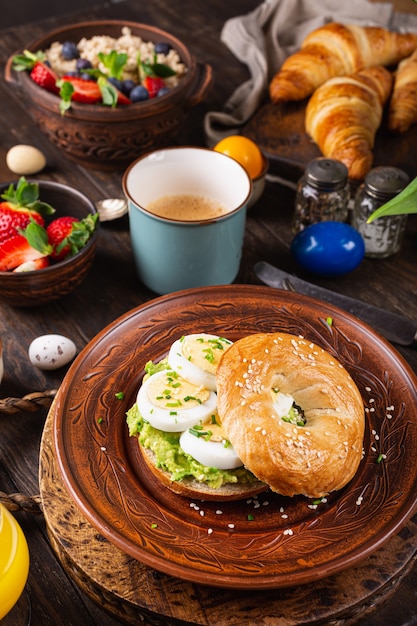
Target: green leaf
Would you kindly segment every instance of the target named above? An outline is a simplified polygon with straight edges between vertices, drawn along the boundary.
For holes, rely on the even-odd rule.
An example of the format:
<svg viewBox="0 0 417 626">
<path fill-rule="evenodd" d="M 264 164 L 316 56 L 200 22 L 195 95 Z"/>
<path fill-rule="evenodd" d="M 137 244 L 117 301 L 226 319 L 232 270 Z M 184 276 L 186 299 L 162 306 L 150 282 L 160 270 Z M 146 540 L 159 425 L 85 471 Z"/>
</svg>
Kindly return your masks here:
<svg viewBox="0 0 417 626">
<path fill-rule="evenodd" d="M 107 78 L 104 77 L 100 77 L 97 82 L 101 92 L 102 96 L 102 104 L 106 106 L 115 107 L 117 106 L 118 98 L 118 94 L 116 88 L 112 84 L 108 82 Z"/>
<path fill-rule="evenodd" d="M 59 107 L 62 115 L 71 108 L 71 101 L 72 95 L 75 91 L 74 87 L 70 81 L 63 80 L 59 80 L 56 84 L 59 89 L 59 95 L 61 99 Z"/>
<path fill-rule="evenodd" d="M 48 236 L 45 228 L 40 225 L 32 220 L 25 229 L 18 229 L 20 234 L 21 234 L 26 238 L 28 242 L 31 247 L 46 255 L 50 255 L 53 249 L 48 242 Z"/>
<path fill-rule="evenodd" d="M 45 54 L 41 51 L 36 52 L 38 53 L 33 53 L 25 49 L 23 55 L 15 55 L 13 58 L 12 68 L 16 71 L 22 71 L 31 70 L 37 61 L 41 61 L 45 59 Z"/>
<path fill-rule="evenodd" d="M 396 196 L 380 207 L 369 216 L 367 223 L 370 223 L 376 219 L 387 216 L 394 215 L 417 213 L 417 176 Z"/>
<path fill-rule="evenodd" d="M 162 78 L 171 77 L 169 76 L 174 76 L 176 73 L 171 67 L 165 64 L 158 63 L 154 63 L 152 66 L 153 71 L 155 75 L 156 76 Z"/>
<path fill-rule="evenodd" d="M 146 76 L 154 77 L 165 78 L 176 75 L 176 72 L 168 65 L 156 62 L 156 54 L 153 61 L 154 62 L 142 61 L 140 57 L 140 53 L 138 53 L 137 60 L 138 70 L 141 83 Z"/>
<path fill-rule="evenodd" d="M 19 180 L 16 187 L 11 183 L 6 191 L 0 196 L 10 203 L 22 208 L 25 208 L 36 211 L 44 216 L 55 214 L 55 209 L 49 204 L 39 200 L 39 186 L 37 183 L 29 182 L 22 176 Z"/>
<path fill-rule="evenodd" d="M 122 75 L 124 67 L 126 64 L 128 57 L 127 53 L 119 53 L 115 50 L 113 50 L 107 54 L 102 53 L 98 53 L 98 57 L 103 64 L 109 72 L 109 76 L 115 78 L 120 79 Z"/>
<path fill-rule="evenodd" d="M 72 225 L 72 229 L 69 235 L 57 246 L 56 251 L 59 253 L 68 243 L 70 247 L 70 255 L 73 255 L 83 248 L 89 240 L 96 229 L 98 218 L 98 214 L 90 214 L 78 222 L 74 222 Z"/>
</svg>

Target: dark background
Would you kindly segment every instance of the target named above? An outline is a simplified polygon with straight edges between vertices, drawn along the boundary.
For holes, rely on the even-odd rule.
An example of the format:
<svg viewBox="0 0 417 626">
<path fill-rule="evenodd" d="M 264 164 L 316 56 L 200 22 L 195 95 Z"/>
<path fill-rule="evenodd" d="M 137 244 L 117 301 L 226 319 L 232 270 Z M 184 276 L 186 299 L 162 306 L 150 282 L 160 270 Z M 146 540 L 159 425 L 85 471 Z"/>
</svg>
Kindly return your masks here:
<svg viewBox="0 0 417 626">
<path fill-rule="evenodd" d="M 12 27 L 16 25 L 27 23 L 51 17 L 61 16 L 79 10 L 95 6 L 106 6 L 124 1 L 122 0 L 109 0 L 105 1 L 101 0 L 0 0 L 0 29 Z"/>
</svg>

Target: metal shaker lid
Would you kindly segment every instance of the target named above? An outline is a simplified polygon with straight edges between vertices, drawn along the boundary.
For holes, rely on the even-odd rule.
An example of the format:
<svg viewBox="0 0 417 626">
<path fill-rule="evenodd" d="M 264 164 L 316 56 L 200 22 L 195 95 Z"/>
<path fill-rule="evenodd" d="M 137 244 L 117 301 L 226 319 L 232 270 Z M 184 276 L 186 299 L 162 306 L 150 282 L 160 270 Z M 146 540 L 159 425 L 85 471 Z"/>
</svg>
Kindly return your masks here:
<svg viewBox="0 0 417 626">
<path fill-rule="evenodd" d="M 390 166 L 378 166 L 369 171 L 365 178 L 364 182 L 366 190 L 369 194 L 379 198 L 382 197 L 386 198 L 387 200 L 393 197 L 399 193 L 406 187 L 409 182 L 409 176 L 402 170 L 396 167 Z"/>
<path fill-rule="evenodd" d="M 327 189 L 331 190 L 340 188 L 346 185 L 348 177 L 348 169 L 343 163 L 337 160 L 323 157 L 319 157 L 309 162 L 305 171 L 305 178 L 308 183 L 315 187 L 322 189 Z"/>
</svg>

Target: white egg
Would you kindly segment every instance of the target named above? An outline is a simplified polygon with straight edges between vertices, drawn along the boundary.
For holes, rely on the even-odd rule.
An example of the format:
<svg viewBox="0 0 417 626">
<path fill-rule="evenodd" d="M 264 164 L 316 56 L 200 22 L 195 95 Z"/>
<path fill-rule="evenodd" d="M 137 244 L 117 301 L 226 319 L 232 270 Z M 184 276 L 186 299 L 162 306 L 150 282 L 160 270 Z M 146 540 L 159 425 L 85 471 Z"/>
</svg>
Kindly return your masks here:
<svg viewBox="0 0 417 626">
<path fill-rule="evenodd" d="M 33 340 L 29 347 L 28 352 L 29 358 L 32 364 L 42 370 L 53 370 L 62 367 L 71 361 L 74 357 L 76 353 L 76 347 L 73 341 L 64 336 L 56 334 L 50 334 L 41 336 Z"/>
<path fill-rule="evenodd" d="M 6 156 L 6 162 L 8 167 L 13 173 L 21 175 L 31 175 L 39 172 L 46 166 L 46 159 L 43 153 L 37 148 L 31 145 L 19 144 L 9 149 Z"/>
<path fill-rule="evenodd" d="M 281 392 L 273 392 L 273 407 L 276 412 L 280 417 L 284 417 L 288 415 L 293 405 L 294 399 L 292 395 Z"/>
<path fill-rule="evenodd" d="M 216 380 L 216 370 L 220 359 L 224 352 L 233 344 L 229 340 L 210 334 L 201 333 L 187 335 L 176 341 L 172 345 L 169 352 L 168 359 L 169 366 L 184 378 L 196 385 L 200 385 L 214 391 L 217 389 Z"/>
<path fill-rule="evenodd" d="M 232 445 L 226 438 L 221 427 L 216 424 L 207 423 L 187 430 L 181 434 L 179 443 L 183 451 L 205 466 L 212 467 L 223 470 L 233 469 L 242 466 L 242 462 L 237 455 Z"/>
<path fill-rule="evenodd" d="M 217 397 L 215 393 L 203 387 L 197 387 L 184 379 L 172 370 L 168 369 L 155 373 L 144 381 L 137 394 L 137 405 L 142 418 L 147 421 L 155 428 L 167 432 L 182 432 L 199 421 L 206 422 L 216 411 Z"/>
</svg>

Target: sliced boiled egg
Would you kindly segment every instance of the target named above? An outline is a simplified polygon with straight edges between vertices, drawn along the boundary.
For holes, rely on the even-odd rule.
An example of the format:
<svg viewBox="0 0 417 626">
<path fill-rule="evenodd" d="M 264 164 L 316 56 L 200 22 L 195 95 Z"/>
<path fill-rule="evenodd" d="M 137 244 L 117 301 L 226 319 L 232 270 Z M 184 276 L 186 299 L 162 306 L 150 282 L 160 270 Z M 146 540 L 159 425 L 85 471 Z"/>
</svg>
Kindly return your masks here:
<svg viewBox="0 0 417 626">
<path fill-rule="evenodd" d="M 242 461 L 238 457 L 230 441 L 228 441 L 221 425 L 209 422 L 204 424 L 200 424 L 188 429 L 181 434 L 179 442 L 182 449 L 197 461 L 206 466 L 216 468 L 222 470 L 234 469 L 243 465 Z"/>
<path fill-rule="evenodd" d="M 284 417 L 289 414 L 294 402 L 294 398 L 289 394 L 284 393 L 279 391 L 273 391 L 273 407 L 276 412 L 280 417 Z"/>
<path fill-rule="evenodd" d="M 181 432 L 200 421 L 203 423 L 210 419 L 216 410 L 217 397 L 215 393 L 203 387 L 194 385 L 180 376 L 174 371 L 169 369 L 155 373 L 144 381 L 137 394 L 137 405 L 142 418 L 150 423 L 154 428 L 168 432 Z"/>
<path fill-rule="evenodd" d="M 216 370 L 220 359 L 224 352 L 233 344 L 229 340 L 215 335 L 203 333 L 201 334 L 192 334 L 184 336 L 172 344 L 168 356 L 168 362 L 170 367 L 184 378 L 195 385 L 205 387 L 213 391 L 217 389 L 216 382 Z"/>
<path fill-rule="evenodd" d="M 301 408 L 296 404 L 292 395 L 285 393 L 273 388 L 271 392 L 272 394 L 272 402 L 273 408 L 277 415 L 279 417 L 284 421 L 299 426 L 305 426 L 305 421 L 304 414 Z"/>
</svg>

